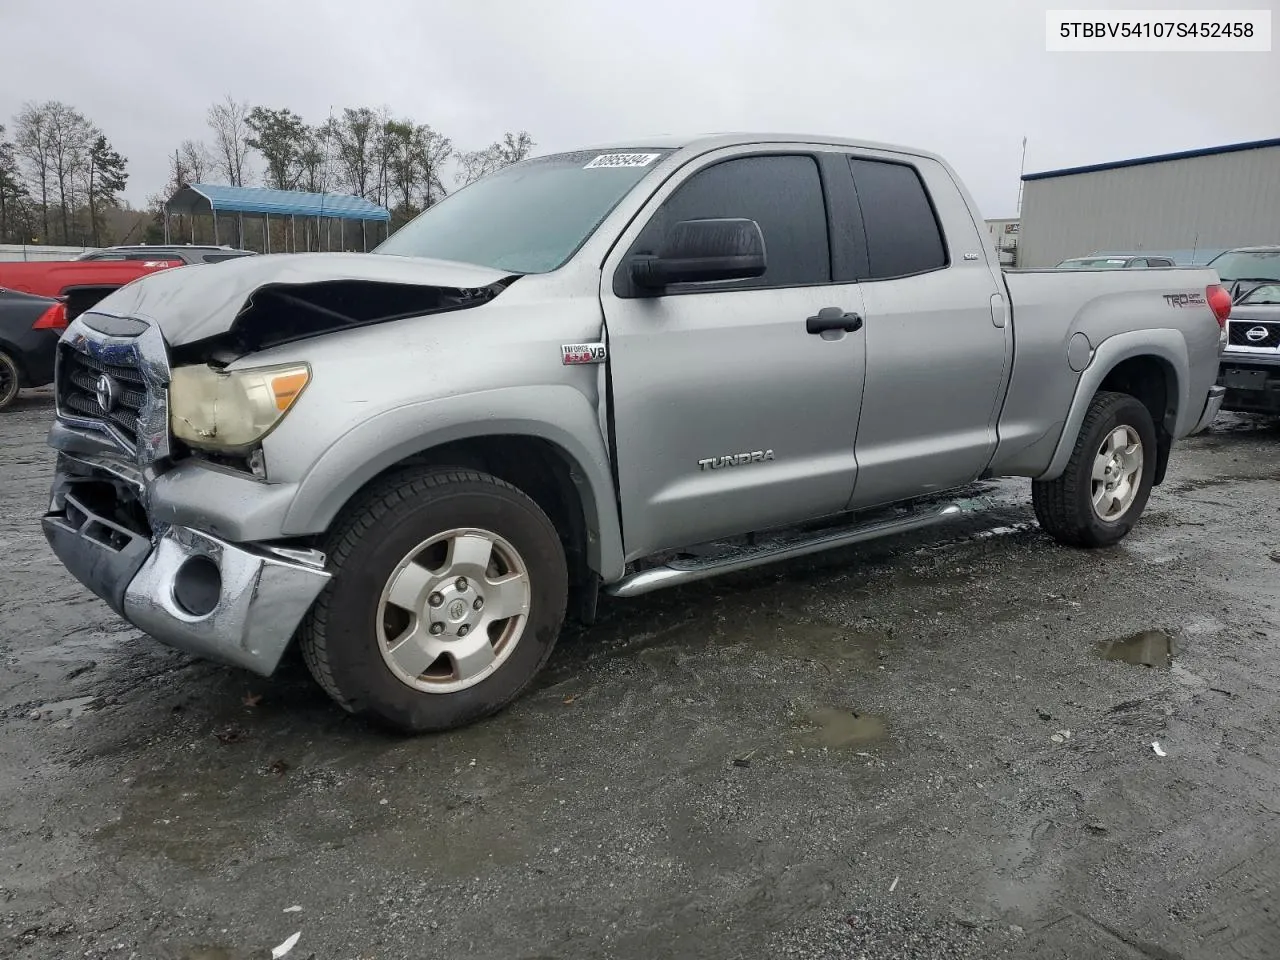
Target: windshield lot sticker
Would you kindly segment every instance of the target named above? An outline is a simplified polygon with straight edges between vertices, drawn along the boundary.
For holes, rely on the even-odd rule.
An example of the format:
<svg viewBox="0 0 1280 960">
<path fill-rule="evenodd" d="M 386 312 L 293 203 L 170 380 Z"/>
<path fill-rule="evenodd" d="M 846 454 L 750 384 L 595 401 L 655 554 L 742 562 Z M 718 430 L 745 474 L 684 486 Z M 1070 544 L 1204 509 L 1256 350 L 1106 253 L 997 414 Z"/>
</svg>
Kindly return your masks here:
<svg viewBox="0 0 1280 960">
<path fill-rule="evenodd" d="M 564 365 L 590 364 L 603 362 L 608 357 L 605 343 L 562 344 L 562 361 Z"/>
<path fill-rule="evenodd" d="M 585 165 L 583 169 L 627 167 L 645 167 L 658 158 L 659 154 L 653 153 L 620 153 L 599 155 Z"/>
</svg>

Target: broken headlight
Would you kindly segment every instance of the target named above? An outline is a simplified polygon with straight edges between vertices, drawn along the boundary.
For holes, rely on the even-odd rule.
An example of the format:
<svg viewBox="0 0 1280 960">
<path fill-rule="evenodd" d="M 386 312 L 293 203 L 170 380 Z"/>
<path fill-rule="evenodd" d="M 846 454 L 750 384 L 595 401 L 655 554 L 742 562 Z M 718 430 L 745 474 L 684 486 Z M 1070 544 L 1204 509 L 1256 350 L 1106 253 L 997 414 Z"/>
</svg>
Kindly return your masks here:
<svg viewBox="0 0 1280 960">
<path fill-rule="evenodd" d="M 244 450 L 261 440 L 285 415 L 309 382 L 311 374 L 308 364 L 289 364 L 224 372 L 202 364 L 176 368 L 172 371 L 170 386 L 170 418 L 174 435 L 193 447 L 222 451 Z"/>
</svg>

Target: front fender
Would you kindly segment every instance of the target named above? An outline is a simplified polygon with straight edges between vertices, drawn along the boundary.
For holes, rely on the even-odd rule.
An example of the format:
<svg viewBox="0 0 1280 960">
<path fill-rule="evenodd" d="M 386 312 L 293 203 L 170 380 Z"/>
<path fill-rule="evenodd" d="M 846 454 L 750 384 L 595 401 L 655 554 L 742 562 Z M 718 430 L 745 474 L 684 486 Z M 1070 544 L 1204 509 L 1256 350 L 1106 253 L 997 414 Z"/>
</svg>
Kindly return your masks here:
<svg viewBox="0 0 1280 960">
<path fill-rule="evenodd" d="M 586 514 L 588 563 L 607 582 L 623 575 L 622 540 L 607 449 L 596 410 L 581 392 L 569 386 L 548 385 L 501 388 L 417 402 L 387 410 L 353 427 L 330 446 L 303 477 L 284 519 L 282 534 L 289 536 L 315 535 L 327 529 L 343 506 L 369 481 L 404 459 L 450 442 L 487 436 L 519 435 L 543 439 L 559 447 L 568 460 Z"/>
<path fill-rule="evenodd" d="M 1121 362 L 1138 356 L 1151 356 L 1163 361 L 1173 373 L 1172 395 L 1177 397 L 1176 423 L 1167 425 L 1173 437 L 1181 437 L 1190 431 L 1201 411 L 1192 404 L 1190 394 L 1191 377 L 1187 345 L 1182 333 L 1176 329 L 1160 328 L 1133 331 L 1112 335 L 1097 345 L 1088 365 L 1078 380 L 1066 421 L 1048 468 L 1034 479 L 1043 481 L 1056 479 L 1064 472 L 1092 399 L 1109 373 Z"/>
</svg>

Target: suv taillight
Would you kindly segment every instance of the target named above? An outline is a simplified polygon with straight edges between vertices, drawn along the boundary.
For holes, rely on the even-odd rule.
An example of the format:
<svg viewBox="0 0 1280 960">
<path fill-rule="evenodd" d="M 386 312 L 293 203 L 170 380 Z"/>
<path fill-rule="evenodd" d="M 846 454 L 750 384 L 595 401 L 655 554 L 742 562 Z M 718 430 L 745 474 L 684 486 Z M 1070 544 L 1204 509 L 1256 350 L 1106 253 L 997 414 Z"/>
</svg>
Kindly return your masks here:
<svg viewBox="0 0 1280 960">
<path fill-rule="evenodd" d="M 1225 325 L 1230 315 L 1232 304 L 1232 298 L 1227 289 L 1217 283 L 1206 288 L 1206 299 L 1220 327 L 1225 329 Z"/>
<path fill-rule="evenodd" d="M 47 308 L 33 324 L 32 329 L 39 330 L 55 330 L 62 331 L 67 329 L 68 323 L 65 303 L 60 301 Z"/>
</svg>

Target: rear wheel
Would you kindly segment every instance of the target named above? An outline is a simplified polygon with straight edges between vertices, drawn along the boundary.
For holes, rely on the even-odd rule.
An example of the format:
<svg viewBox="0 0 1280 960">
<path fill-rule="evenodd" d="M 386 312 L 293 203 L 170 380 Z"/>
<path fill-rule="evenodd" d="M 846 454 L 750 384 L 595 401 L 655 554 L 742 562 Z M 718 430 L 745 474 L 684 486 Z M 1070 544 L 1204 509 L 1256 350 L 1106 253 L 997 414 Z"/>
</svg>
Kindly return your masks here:
<svg viewBox="0 0 1280 960">
<path fill-rule="evenodd" d="M 1056 480 L 1033 483 L 1033 503 L 1039 524 L 1058 541 L 1071 546 L 1103 547 L 1115 544 L 1126 536 L 1140 517 L 1150 495 L 1156 467 L 1157 440 L 1154 424 L 1146 405 L 1128 394 L 1100 392 L 1092 400 L 1065 471 Z"/>
<path fill-rule="evenodd" d="M 555 527 L 534 501 L 507 483 L 480 472 L 437 469 L 404 473 L 373 488 L 343 516 L 331 538 L 329 554 L 333 577 L 307 618 L 300 638 L 311 673 L 340 705 L 404 732 L 440 731 L 460 726 L 496 712 L 516 698 L 549 657 L 565 615 L 568 567 Z"/>
<path fill-rule="evenodd" d="M 20 388 L 21 380 L 20 372 L 14 359 L 5 352 L 0 351 L 0 409 L 7 407 L 16 399 Z"/>
</svg>

